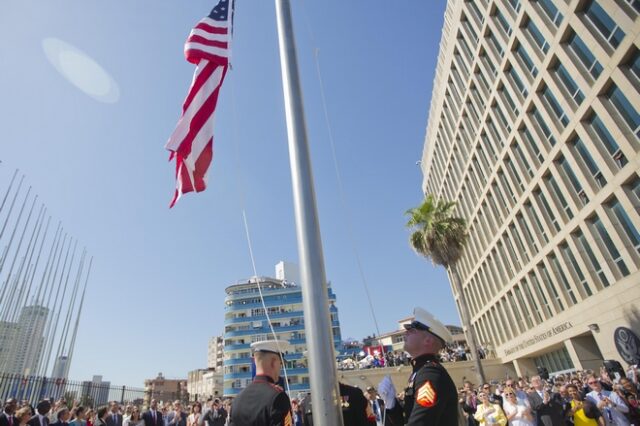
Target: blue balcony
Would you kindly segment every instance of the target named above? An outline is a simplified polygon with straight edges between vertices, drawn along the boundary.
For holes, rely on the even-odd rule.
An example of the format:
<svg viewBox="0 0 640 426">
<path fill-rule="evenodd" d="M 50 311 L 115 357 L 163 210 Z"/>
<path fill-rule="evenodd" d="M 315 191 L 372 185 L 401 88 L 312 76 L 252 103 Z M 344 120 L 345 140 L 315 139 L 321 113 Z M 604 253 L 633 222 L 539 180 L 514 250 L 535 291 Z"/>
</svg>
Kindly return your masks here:
<svg viewBox="0 0 640 426">
<path fill-rule="evenodd" d="M 224 388 L 223 394 L 225 397 L 228 396 L 235 396 L 239 394 L 243 389 L 241 388 Z"/>
<path fill-rule="evenodd" d="M 302 303 L 302 295 L 296 296 L 292 296 L 285 299 L 271 299 L 271 300 L 267 297 L 265 297 L 265 303 L 266 307 L 271 307 L 294 304 Z M 230 305 L 225 305 L 225 311 L 230 312 L 240 310 L 250 309 L 257 308 L 262 308 L 263 306 L 261 302 L 255 303 L 238 303 Z"/>
<path fill-rule="evenodd" d="M 271 327 L 263 327 L 261 328 L 252 328 L 248 329 L 225 332 L 224 335 L 225 338 L 244 336 L 258 334 L 266 334 L 271 333 Z M 279 332 L 294 331 L 300 331 L 304 330 L 304 324 L 298 324 L 296 325 L 292 325 L 281 327 L 274 327 L 274 331 L 278 333 Z"/>
<path fill-rule="evenodd" d="M 234 344 L 232 345 L 226 345 L 224 349 L 226 350 L 224 351 L 235 350 L 246 349 L 250 349 L 250 344 Z"/>
<path fill-rule="evenodd" d="M 223 365 L 225 366 L 240 365 L 244 365 L 251 364 L 252 358 L 248 357 L 246 358 L 242 358 L 230 359 L 224 360 Z"/>
<path fill-rule="evenodd" d="M 304 374 L 308 374 L 308 368 L 291 368 L 287 369 L 287 375 L 290 377 L 296 375 Z"/>
<path fill-rule="evenodd" d="M 249 317 L 233 318 L 225 319 L 224 325 L 256 321 L 262 321 L 266 320 L 266 315 L 259 315 L 257 316 Z M 303 311 L 292 311 L 288 312 L 273 314 L 268 315 L 272 321 L 275 319 L 303 317 Z"/>
<path fill-rule="evenodd" d="M 245 372 L 241 372 L 224 374 L 223 378 L 226 380 L 244 379 L 253 377 L 251 371 L 247 371 Z"/>
</svg>

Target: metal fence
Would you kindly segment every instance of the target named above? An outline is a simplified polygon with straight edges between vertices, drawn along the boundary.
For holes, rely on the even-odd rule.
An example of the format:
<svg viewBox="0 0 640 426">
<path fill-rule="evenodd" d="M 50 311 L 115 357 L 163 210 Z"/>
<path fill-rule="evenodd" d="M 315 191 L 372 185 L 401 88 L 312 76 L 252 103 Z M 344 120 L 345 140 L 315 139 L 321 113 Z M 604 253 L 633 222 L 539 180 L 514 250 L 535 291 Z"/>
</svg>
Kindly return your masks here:
<svg viewBox="0 0 640 426">
<path fill-rule="evenodd" d="M 0 373 L 0 401 L 5 401 L 9 398 L 15 398 L 20 401 L 28 401 L 33 405 L 43 399 L 57 400 L 64 397 L 70 405 L 75 399 L 80 405 L 94 407 L 105 405 L 110 401 L 117 401 L 123 404 L 143 405 L 148 402 L 144 389 L 125 386 L 115 386 L 108 383 L 100 383 L 89 381 L 73 381 L 65 379 Z"/>
</svg>

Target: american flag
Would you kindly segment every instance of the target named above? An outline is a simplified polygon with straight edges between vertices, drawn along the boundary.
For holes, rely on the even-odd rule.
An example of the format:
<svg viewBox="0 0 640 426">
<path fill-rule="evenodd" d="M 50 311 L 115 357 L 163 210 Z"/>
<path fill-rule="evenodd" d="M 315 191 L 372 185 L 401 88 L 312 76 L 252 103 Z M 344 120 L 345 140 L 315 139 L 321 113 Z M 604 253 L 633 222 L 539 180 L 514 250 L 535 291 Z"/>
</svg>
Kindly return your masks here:
<svg viewBox="0 0 640 426">
<path fill-rule="evenodd" d="M 176 190 L 170 205 L 170 209 L 182 195 L 189 192 L 202 192 L 206 187 L 207 172 L 213 156 L 213 131 L 214 115 L 220 90 L 228 68 L 229 39 L 231 32 L 231 18 L 230 0 L 220 0 L 208 16 L 201 20 L 191 32 L 185 44 L 184 50 L 187 61 L 196 65 L 192 83 L 183 105 L 182 115 L 165 148 L 171 151 L 170 160 L 176 159 Z"/>
</svg>

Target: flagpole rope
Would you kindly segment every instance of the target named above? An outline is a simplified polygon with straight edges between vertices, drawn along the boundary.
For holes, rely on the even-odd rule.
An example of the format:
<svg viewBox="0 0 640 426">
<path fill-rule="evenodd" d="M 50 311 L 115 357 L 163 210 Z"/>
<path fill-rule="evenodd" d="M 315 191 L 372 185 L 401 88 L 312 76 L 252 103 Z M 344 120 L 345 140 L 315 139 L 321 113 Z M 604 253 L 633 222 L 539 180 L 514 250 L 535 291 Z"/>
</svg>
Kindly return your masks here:
<svg viewBox="0 0 640 426">
<path fill-rule="evenodd" d="M 378 337 L 381 334 L 373 305 L 367 280 L 365 276 L 353 229 L 352 214 L 347 202 L 337 157 L 332 127 L 330 122 L 319 58 L 319 52 L 307 13 L 306 8 L 305 1 L 303 0 L 302 5 L 303 13 L 314 51 L 314 56 L 316 67 L 317 75 L 320 87 L 321 100 L 328 136 L 338 188 L 339 195 L 343 210 L 349 239 L 355 257 L 358 270 L 365 292 L 367 298 L 370 311 L 376 330 Z"/>
<path fill-rule="evenodd" d="M 274 340 L 278 341 L 263 295 L 260 283 L 260 278 L 257 272 L 252 242 L 245 207 L 245 194 L 246 196 L 245 186 L 240 175 L 240 163 L 239 158 L 240 152 L 239 148 L 237 104 L 235 90 L 235 78 L 231 75 L 232 106 L 233 136 L 235 149 L 236 175 L 236 184 L 238 188 L 239 200 L 243 221 L 250 259 L 262 306 L 272 335 Z M 291 395 L 286 364 L 283 359 L 282 366 L 284 374 L 284 379 L 287 394 Z M 284 353 L 277 342 L 278 350 L 282 353 Z"/>
</svg>

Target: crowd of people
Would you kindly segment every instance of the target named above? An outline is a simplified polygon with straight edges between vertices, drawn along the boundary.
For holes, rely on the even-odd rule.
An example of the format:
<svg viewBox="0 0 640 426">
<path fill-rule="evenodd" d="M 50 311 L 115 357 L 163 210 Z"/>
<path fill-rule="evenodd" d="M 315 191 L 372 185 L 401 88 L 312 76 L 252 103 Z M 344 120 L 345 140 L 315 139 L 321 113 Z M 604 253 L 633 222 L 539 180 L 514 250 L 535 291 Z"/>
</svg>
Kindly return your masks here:
<svg viewBox="0 0 640 426">
<path fill-rule="evenodd" d="M 640 408 L 638 404 L 638 396 L 640 389 L 636 368 L 629 369 L 626 376 L 611 377 L 603 367 L 598 375 L 590 370 L 557 375 L 547 381 L 537 375 L 529 378 L 508 379 L 500 382 L 485 383 L 475 388 L 471 382 L 465 382 L 463 387 L 459 389 L 459 402 L 468 426 L 621 426 L 640 425 Z"/>
<path fill-rule="evenodd" d="M 466 426 L 640 426 L 640 406 L 638 402 L 640 387 L 637 369 L 632 368 L 623 376 L 612 377 L 603 367 L 598 374 L 588 370 L 556 375 L 546 380 L 538 376 L 493 381 L 476 386 L 468 381 L 458 390 L 459 404 Z M 42 400 L 33 408 L 28 401 L 19 402 L 11 398 L 4 402 L 4 409 L 0 416 L 0 426 L 230 426 L 232 400 L 213 398 L 186 406 L 179 400 L 161 403 L 152 399 L 148 407 L 111 402 L 108 406 L 97 407 L 84 407 L 75 402 L 69 405 L 63 397 L 56 401 Z M 384 404 L 373 387 L 368 387 L 364 393 L 368 404 L 367 411 L 371 426 L 395 426 L 388 421 L 384 421 Z M 302 426 L 304 416 L 303 409 L 305 396 L 291 399 L 293 418 L 292 426 Z M 405 397 L 401 391 L 396 397 L 401 403 Z"/>
<path fill-rule="evenodd" d="M 0 415 L 0 426 L 222 426 L 229 425 L 228 416 L 230 409 L 231 400 L 210 399 L 203 403 L 195 401 L 186 408 L 180 400 L 159 404 L 157 400 L 153 399 L 144 411 L 140 406 L 130 404 L 122 405 L 116 401 L 97 408 L 80 406 L 76 400 L 70 407 L 64 398 L 52 402 L 48 399 L 40 400 L 34 408 L 27 400 L 20 403 L 15 399 L 10 398 L 5 401 L 3 411 Z"/>
<path fill-rule="evenodd" d="M 338 370 L 346 370 L 376 368 L 403 366 L 409 366 L 410 360 L 405 351 L 389 351 L 383 354 L 375 350 L 373 354 L 369 354 L 365 352 L 354 353 L 338 362 Z M 440 351 L 438 355 L 441 362 L 454 362 L 472 360 L 471 352 L 467 344 L 448 344 Z M 492 354 L 491 350 L 485 345 L 478 346 L 478 355 L 480 359 L 490 358 Z"/>
</svg>

